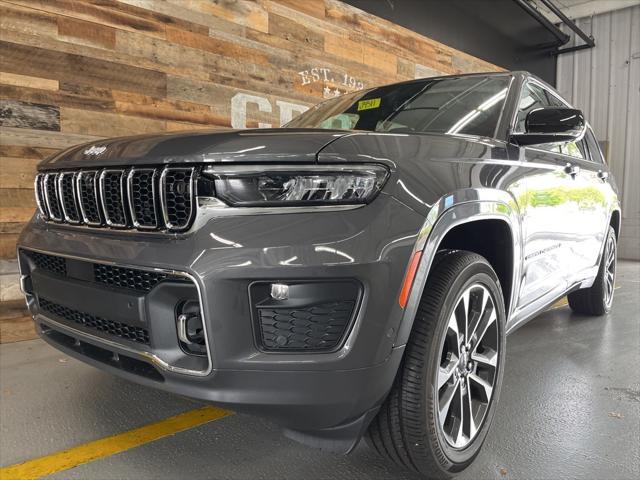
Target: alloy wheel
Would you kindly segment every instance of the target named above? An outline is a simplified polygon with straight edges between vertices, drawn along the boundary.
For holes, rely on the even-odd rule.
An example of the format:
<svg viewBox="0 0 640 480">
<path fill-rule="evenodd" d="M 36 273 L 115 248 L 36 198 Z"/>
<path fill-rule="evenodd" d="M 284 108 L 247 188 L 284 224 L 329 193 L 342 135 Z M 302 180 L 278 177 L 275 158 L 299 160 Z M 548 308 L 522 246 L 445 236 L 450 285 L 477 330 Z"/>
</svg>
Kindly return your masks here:
<svg viewBox="0 0 640 480">
<path fill-rule="evenodd" d="M 607 241 L 605 252 L 605 292 L 604 290 L 605 298 L 605 304 L 608 308 L 612 302 L 614 290 L 616 269 L 616 249 L 615 240 L 611 235 Z"/>
<path fill-rule="evenodd" d="M 447 442 L 453 447 L 459 449 L 465 448 L 474 438 L 482 426 L 492 398 L 498 372 L 499 350 L 500 346 L 498 337 L 497 312 L 495 300 L 488 289 L 480 283 L 475 283 L 465 289 L 456 302 L 441 343 L 440 363 L 437 375 L 437 404 L 439 425 Z"/>
</svg>

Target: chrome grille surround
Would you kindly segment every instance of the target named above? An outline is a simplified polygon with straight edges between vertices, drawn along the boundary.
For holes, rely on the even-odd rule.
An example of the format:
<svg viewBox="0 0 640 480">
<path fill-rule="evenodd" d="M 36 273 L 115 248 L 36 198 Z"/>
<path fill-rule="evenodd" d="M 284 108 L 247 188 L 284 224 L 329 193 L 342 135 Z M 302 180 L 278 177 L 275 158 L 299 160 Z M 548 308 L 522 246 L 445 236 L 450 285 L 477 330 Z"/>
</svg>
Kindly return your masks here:
<svg viewBox="0 0 640 480">
<path fill-rule="evenodd" d="M 96 182 L 98 171 L 94 170 L 90 171 L 79 171 L 76 178 L 76 188 L 78 193 L 79 203 L 83 221 L 86 225 L 91 226 L 98 227 L 103 224 L 99 201 L 98 190 L 96 187 Z"/>
<path fill-rule="evenodd" d="M 47 173 L 44 177 L 44 188 L 45 202 L 50 220 L 58 222 L 62 222 L 63 220 L 62 212 L 59 197 L 57 182 L 58 173 Z"/>
<path fill-rule="evenodd" d="M 162 172 L 160 178 L 160 195 L 164 222 L 170 230 L 177 231 L 187 230 L 193 218 L 195 212 L 194 203 L 195 205 L 194 190 L 195 171 L 194 167 L 167 167 Z"/>
<path fill-rule="evenodd" d="M 177 233 L 187 231 L 193 223 L 197 206 L 195 195 L 197 175 L 196 167 L 148 167 L 133 167 L 54 171 L 39 173 L 36 177 L 34 183 L 39 213 L 42 220 L 84 227 Z"/>
<path fill-rule="evenodd" d="M 157 206 L 158 201 L 156 184 L 157 170 L 152 168 L 138 168 L 130 170 L 127 176 L 127 191 L 132 221 L 135 228 L 140 229 L 148 229 L 153 230 L 159 228 L 159 214 Z"/>
<path fill-rule="evenodd" d="M 57 181 L 60 203 L 65 221 L 72 224 L 81 224 L 81 219 L 75 187 L 77 172 L 62 172 L 58 174 Z"/>
<path fill-rule="evenodd" d="M 44 194 L 44 188 L 43 184 L 44 180 L 44 174 L 37 174 L 34 180 L 34 187 L 37 205 L 40 214 L 45 220 L 49 218 L 48 213 L 46 206 L 46 202 Z"/>
<path fill-rule="evenodd" d="M 100 173 L 99 180 L 99 188 L 102 210 L 107 225 L 116 228 L 125 228 L 128 226 L 127 217 L 127 210 L 125 202 L 124 169 L 105 169 Z"/>
</svg>

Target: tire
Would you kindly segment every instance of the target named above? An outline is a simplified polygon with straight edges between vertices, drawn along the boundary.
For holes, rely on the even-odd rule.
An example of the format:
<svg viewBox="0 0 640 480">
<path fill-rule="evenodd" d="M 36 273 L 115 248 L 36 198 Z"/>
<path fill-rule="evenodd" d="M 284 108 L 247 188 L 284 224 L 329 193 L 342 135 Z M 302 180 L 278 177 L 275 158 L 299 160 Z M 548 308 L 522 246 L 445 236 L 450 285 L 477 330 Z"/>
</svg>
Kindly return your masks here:
<svg viewBox="0 0 640 480">
<path fill-rule="evenodd" d="M 617 241 L 615 231 L 610 225 L 609 227 L 606 240 L 596 279 L 591 287 L 578 290 L 573 292 L 568 295 L 568 302 L 571 309 L 577 313 L 594 316 L 600 316 L 610 312 L 613 299 L 616 273 Z"/>
<path fill-rule="evenodd" d="M 401 466 L 432 478 L 447 478 L 469 466 L 478 454 L 492 422 L 501 389 L 504 366 L 505 338 L 505 313 L 503 296 L 497 276 L 487 261 L 477 254 L 464 251 L 445 251 L 438 253 L 431 270 L 405 352 L 404 358 L 389 395 L 369 427 L 368 440 L 379 454 Z M 459 306 L 466 293 L 471 314 L 482 308 L 482 300 L 486 295 L 485 315 L 472 315 L 471 324 L 477 326 L 476 319 L 480 316 L 482 334 L 477 342 L 473 340 L 468 364 L 462 357 L 469 355 L 460 352 L 459 343 L 467 343 L 454 330 L 460 331 L 465 309 Z M 466 391 L 476 396 L 476 417 L 467 416 L 467 427 L 459 441 L 454 438 L 460 430 L 456 423 L 456 412 L 460 417 L 459 401 L 471 398 L 458 386 L 464 378 Z M 474 377 L 479 377 L 492 385 L 492 391 L 484 390 Z M 479 419 L 477 431 L 472 435 L 470 418 Z M 439 409 L 445 411 L 444 422 L 440 422 Z M 452 388 L 454 393 L 452 402 L 446 403 Z M 438 389 L 438 380 L 447 378 L 446 382 Z M 460 375 L 462 363 L 469 367 Z M 476 361 L 478 355 L 482 355 L 482 361 Z M 451 352 L 458 352 L 457 359 Z"/>
</svg>

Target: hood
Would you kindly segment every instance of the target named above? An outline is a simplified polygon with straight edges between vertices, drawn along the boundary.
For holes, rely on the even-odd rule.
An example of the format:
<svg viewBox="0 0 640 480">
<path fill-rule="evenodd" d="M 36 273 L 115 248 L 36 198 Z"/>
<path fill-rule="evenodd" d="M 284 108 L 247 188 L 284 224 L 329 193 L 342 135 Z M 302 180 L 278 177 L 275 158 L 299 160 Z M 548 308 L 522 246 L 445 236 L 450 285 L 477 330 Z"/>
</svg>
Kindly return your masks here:
<svg viewBox="0 0 640 480">
<path fill-rule="evenodd" d="M 42 170 L 68 168 L 116 166 L 129 165 L 183 163 L 216 163 L 235 162 L 252 163 L 315 162 L 317 154 L 324 146 L 349 133 L 341 130 L 307 129 L 256 129 L 252 130 L 218 131 L 200 131 L 144 135 L 103 140 L 72 147 L 42 162 L 39 167 Z"/>
</svg>

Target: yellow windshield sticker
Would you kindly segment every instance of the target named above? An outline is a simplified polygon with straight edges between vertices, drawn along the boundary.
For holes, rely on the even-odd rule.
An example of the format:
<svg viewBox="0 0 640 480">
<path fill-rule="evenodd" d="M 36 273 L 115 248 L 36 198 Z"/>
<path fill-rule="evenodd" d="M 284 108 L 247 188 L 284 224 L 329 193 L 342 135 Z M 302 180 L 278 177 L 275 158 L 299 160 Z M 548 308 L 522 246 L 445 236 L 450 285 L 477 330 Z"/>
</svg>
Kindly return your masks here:
<svg viewBox="0 0 640 480">
<path fill-rule="evenodd" d="M 381 103 L 381 98 L 371 98 L 373 99 L 361 100 L 358 103 L 357 111 L 379 108 Z"/>
</svg>

